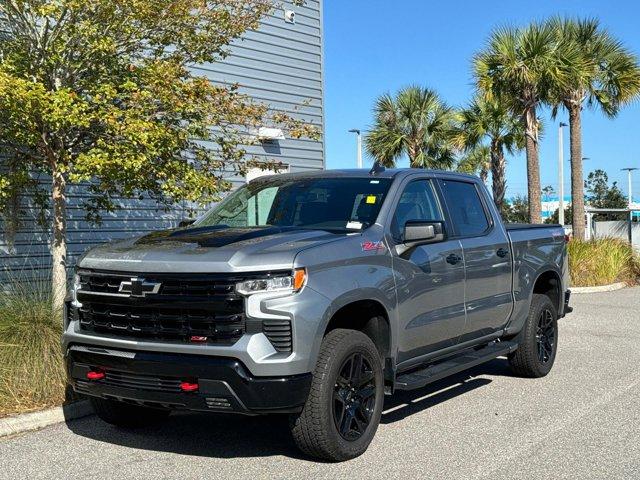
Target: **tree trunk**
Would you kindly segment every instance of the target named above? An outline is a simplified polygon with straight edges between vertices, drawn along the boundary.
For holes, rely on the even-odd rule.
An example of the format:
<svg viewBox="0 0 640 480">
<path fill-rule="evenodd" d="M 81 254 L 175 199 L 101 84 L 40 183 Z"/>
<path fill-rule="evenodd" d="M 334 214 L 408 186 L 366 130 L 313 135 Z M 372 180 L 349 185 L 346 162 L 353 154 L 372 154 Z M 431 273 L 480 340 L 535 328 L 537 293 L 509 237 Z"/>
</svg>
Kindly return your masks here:
<svg viewBox="0 0 640 480">
<path fill-rule="evenodd" d="M 52 296 L 54 312 L 61 315 L 63 309 L 67 286 L 66 259 L 67 255 L 66 234 L 66 181 L 63 174 L 55 168 L 52 175 L 52 193 L 53 215 L 52 230 L 53 228 L 53 239 L 51 247 L 52 263 Z"/>
<path fill-rule="evenodd" d="M 581 129 L 581 109 L 580 105 L 572 105 L 569 111 L 570 137 L 571 186 L 572 208 L 572 231 L 573 237 L 582 240 L 585 238 L 585 213 L 584 190 L 584 180 L 582 160 Z"/>
<path fill-rule="evenodd" d="M 506 163 L 502 149 L 495 145 L 492 145 L 491 150 L 491 161 L 492 183 L 492 187 L 494 202 L 499 212 L 502 212 L 506 188 Z"/>
<path fill-rule="evenodd" d="M 483 184 L 486 184 L 488 179 L 488 169 L 485 167 L 481 167 L 479 174 L 479 176 Z"/>
<path fill-rule="evenodd" d="M 527 112 L 525 118 L 526 146 L 527 168 L 528 190 L 529 216 L 529 220 L 531 224 L 542 223 L 541 208 L 541 189 L 538 150 L 538 135 L 537 120 L 534 108 L 530 108 Z"/>
<path fill-rule="evenodd" d="M 416 161 L 419 153 L 419 149 L 411 144 L 407 146 L 407 155 L 409 158 L 410 168 L 419 168 L 420 166 L 416 164 Z"/>
</svg>

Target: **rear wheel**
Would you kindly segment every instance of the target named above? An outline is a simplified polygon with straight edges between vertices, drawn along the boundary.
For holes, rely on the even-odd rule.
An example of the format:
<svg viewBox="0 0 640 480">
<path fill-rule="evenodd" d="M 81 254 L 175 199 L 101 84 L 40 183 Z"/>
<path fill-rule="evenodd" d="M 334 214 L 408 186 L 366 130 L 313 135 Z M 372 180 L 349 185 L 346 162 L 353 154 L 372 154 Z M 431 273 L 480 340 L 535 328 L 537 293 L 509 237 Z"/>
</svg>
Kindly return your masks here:
<svg viewBox="0 0 640 480">
<path fill-rule="evenodd" d="M 127 428 L 137 428 L 156 424 L 167 418 L 171 411 L 127 404 L 119 401 L 91 397 L 90 400 L 96 414 L 101 420 L 114 425 Z"/>
<path fill-rule="evenodd" d="M 519 338 L 519 342 L 517 350 L 509 356 L 510 365 L 515 373 L 522 376 L 535 378 L 547 375 L 553 366 L 556 355 L 558 342 L 557 311 L 555 306 L 547 295 L 534 294 L 529 314 Z"/>
<path fill-rule="evenodd" d="M 342 329 L 337 329 L 330 332 L 323 340 L 308 399 L 302 411 L 298 416 L 292 417 L 291 428 L 294 440 L 302 451 L 315 457 L 333 461 L 343 461 L 359 456 L 366 450 L 374 436 L 380 420 L 384 398 L 384 391 L 382 365 L 377 349 L 369 337 L 359 331 Z"/>
</svg>

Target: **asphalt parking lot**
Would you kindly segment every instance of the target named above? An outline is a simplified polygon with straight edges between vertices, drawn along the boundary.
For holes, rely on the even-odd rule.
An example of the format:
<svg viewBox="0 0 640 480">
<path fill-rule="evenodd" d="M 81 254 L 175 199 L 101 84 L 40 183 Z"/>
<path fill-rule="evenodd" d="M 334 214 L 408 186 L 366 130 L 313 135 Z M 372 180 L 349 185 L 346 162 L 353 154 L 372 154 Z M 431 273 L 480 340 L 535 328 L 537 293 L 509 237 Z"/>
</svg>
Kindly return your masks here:
<svg viewBox="0 0 640 480">
<path fill-rule="evenodd" d="M 554 369 L 547 378 L 535 380 L 513 378 L 503 358 L 417 391 L 401 394 L 387 399 L 381 425 L 371 447 L 362 457 L 342 464 L 318 463 L 303 457 L 296 450 L 281 419 L 185 414 L 172 416 L 165 425 L 131 433 L 103 424 L 93 416 L 0 441 L 0 479 L 30 478 L 130 478 L 141 479 L 178 478 L 303 478 L 307 479 L 326 478 L 460 478 L 479 479 L 640 478 L 640 287 L 607 293 L 573 296 L 574 313 L 561 321 L 559 352 Z"/>
</svg>

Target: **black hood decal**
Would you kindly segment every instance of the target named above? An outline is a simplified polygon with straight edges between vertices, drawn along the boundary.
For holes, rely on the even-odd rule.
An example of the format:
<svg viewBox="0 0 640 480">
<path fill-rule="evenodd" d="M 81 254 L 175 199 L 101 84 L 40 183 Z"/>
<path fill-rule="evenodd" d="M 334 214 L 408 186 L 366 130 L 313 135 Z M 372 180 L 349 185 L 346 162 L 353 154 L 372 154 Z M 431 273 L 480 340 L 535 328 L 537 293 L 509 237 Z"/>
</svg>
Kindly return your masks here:
<svg viewBox="0 0 640 480">
<path fill-rule="evenodd" d="M 168 242 L 173 242 L 197 244 L 201 247 L 209 248 L 222 247 L 236 243 L 250 240 L 254 240 L 279 234 L 289 232 L 309 230 L 297 227 L 249 227 L 235 228 L 223 226 L 210 226 L 206 227 L 196 227 L 168 230 L 151 233 L 140 238 L 136 241 L 136 245 L 150 245 Z M 336 235 L 327 232 L 327 238 L 332 238 Z"/>
</svg>

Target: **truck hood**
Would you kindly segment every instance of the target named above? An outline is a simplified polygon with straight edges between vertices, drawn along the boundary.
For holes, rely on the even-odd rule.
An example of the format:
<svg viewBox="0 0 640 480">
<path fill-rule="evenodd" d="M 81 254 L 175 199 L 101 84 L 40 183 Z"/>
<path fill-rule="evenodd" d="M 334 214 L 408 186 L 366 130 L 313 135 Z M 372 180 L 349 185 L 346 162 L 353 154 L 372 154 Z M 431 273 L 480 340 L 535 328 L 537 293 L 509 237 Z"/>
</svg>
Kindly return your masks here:
<svg viewBox="0 0 640 480">
<path fill-rule="evenodd" d="M 333 233 L 322 230 L 312 230 L 293 227 L 260 227 L 234 228 L 218 227 L 195 227 L 160 231 L 131 239 L 103 245 L 90 250 L 82 257 L 78 264 L 82 268 L 141 273 L 176 272 L 193 273 L 216 272 L 234 272 L 291 269 L 296 255 L 302 250 L 315 246 L 340 240 L 347 237 L 348 233 Z"/>
</svg>

